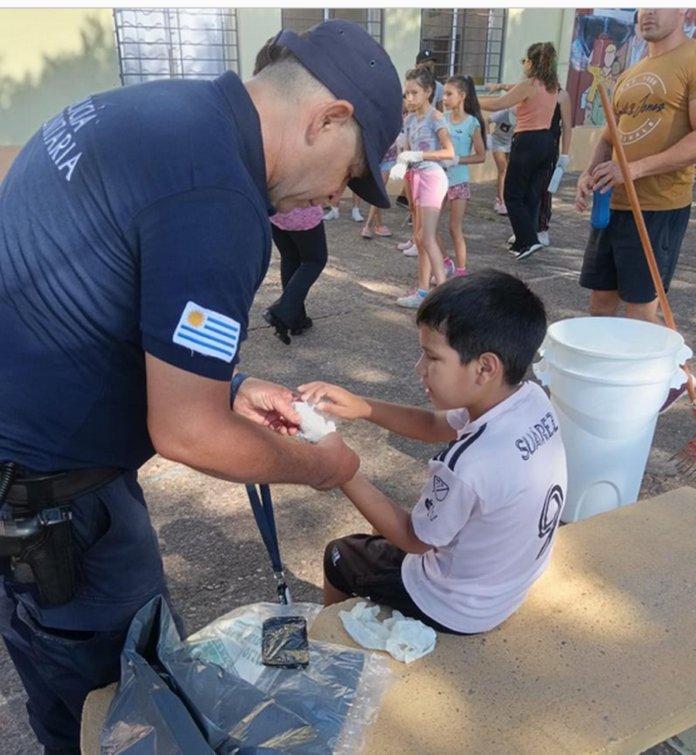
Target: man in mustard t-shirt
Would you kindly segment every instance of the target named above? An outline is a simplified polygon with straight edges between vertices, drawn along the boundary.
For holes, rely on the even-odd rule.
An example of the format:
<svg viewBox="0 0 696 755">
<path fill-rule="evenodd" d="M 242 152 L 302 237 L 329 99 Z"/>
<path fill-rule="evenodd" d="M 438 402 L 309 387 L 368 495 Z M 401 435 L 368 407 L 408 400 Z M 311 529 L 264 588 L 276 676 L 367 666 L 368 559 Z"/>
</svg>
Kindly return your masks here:
<svg viewBox="0 0 696 755">
<path fill-rule="evenodd" d="M 683 31 L 686 9 L 639 9 L 638 16 L 641 34 L 648 44 L 648 56 L 625 71 L 616 83 L 613 102 L 619 130 L 664 285 L 667 290 L 674 273 L 691 210 L 696 154 L 696 40 L 690 40 Z M 618 164 L 613 155 L 610 132 L 607 126 L 598 141 L 588 166 L 578 179 L 576 205 L 581 212 L 587 208 L 591 191 L 613 189 L 610 223 L 606 229 L 591 231 L 584 258 L 580 285 L 591 290 L 590 313 L 595 316 L 616 316 L 624 301 L 627 317 L 656 322 L 658 302 Z"/>
</svg>

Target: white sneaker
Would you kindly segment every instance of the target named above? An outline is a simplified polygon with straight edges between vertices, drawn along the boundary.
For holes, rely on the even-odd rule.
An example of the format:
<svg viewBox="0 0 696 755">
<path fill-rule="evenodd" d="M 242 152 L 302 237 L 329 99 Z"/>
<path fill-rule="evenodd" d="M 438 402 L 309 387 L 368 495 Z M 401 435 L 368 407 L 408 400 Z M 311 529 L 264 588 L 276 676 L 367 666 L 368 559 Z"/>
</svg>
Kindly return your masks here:
<svg viewBox="0 0 696 755">
<path fill-rule="evenodd" d="M 546 247 L 550 247 L 549 231 L 542 231 L 537 234 L 539 243 Z"/>
<path fill-rule="evenodd" d="M 396 305 L 405 308 L 418 308 L 423 301 L 425 297 L 416 290 L 416 291 L 402 297 L 399 297 L 396 301 Z"/>
<path fill-rule="evenodd" d="M 544 248 L 541 243 L 536 243 L 524 249 L 519 251 L 516 258 L 518 261 L 529 257 L 540 250 Z"/>
<path fill-rule="evenodd" d="M 515 234 L 513 234 L 507 239 L 507 243 L 510 244 L 514 244 L 516 240 L 516 238 Z"/>
<path fill-rule="evenodd" d="M 352 212 L 352 220 L 355 222 L 364 222 L 364 219 L 360 212 L 359 208 L 357 207 L 353 207 Z"/>
<path fill-rule="evenodd" d="M 410 239 L 406 241 L 398 244 L 397 243 L 397 248 L 401 251 L 408 249 L 413 245 L 413 241 Z"/>
<path fill-rule="evenodd" d="M 407 257 L 418 257 L 418 249 L 415 243 L 408 248 L 403 250 L 403 255 Z"/>
<path fill-rule="evenodd" d="M 338 207 L 333 207 L 323 215 L 323 220 L 326 221 L 334 220 L 339 218 L 339 211 Z"/>
</svg>

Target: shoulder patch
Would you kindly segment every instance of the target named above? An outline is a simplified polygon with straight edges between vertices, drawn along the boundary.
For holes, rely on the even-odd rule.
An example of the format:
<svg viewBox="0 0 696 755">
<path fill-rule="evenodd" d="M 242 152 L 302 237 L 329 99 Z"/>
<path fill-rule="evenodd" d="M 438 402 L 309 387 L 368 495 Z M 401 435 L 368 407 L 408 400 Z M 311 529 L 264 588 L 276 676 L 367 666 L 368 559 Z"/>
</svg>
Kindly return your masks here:
<svg viewBox="0 0 696 755">
<path fill-rule="evenodd" d="M 192 302 L 188 302 L 182 314 L 173 336 L 173 342 L 192 351 L 216 358 L 230 363 L 236 354 L 240 332 L 240 325 L 236 320 L 216 312 L 204 308 Z"/>
</svg>

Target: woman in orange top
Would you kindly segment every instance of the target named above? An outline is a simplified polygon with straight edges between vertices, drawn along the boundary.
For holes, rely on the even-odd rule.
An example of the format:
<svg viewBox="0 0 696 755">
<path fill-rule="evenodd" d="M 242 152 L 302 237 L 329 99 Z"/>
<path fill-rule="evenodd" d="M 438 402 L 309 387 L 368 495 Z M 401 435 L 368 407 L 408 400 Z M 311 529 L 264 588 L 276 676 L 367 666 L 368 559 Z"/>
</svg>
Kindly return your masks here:
<svg viewBox="0 0 696 755">
<path fill-rule="evenodd" d="M 525 259 L 542 248 L 537 237 L 539 209 L 544 179 L 554 159 L 554 138 L 550 129 L 553 116 L 558 100 L 559 85 L 556 71 L 557 57 L 554 45 L 548 42 L 531 44 L 523 61 L 525 79 L 501 97 L 483 97 L 479 99 L 481 110 L 494 111 L 517 106 L 517 120 L 504 187 L 504 200 L 514 235 L 511 245 L 511 251 L 518 260 Z"/>
</svg>

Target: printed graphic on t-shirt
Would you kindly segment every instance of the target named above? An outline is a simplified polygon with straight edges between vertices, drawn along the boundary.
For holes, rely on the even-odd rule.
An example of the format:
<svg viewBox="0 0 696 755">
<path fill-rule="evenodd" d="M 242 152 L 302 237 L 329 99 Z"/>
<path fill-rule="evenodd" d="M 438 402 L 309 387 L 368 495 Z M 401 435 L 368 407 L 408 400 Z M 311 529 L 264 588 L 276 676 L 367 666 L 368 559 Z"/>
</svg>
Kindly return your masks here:
<svg viewBox="0 0 696 755">
<path fill-rule="evenodd" d="M 522 461 L 528 461 L 536 452 L 540 448 L 554 436 L 560 430 L 552 413 L 548 412 L 536 423 L 525 432 L 524 435 L 516 440 L 515 444 L 522 456 Z"/>
<path fill-rule="evenodd" d="M 435 511 L 435 505 L 432 499 L 426 497 L 424 503 L 429 521 L 433 522 L 434 520 L 438 518 L 438 514 Z"/>
<path fill-rule="evenodd" d="M 450 488 L 440 477 L 436 475 L 433 480 L 433 492 L 436 500 L 440 502 L 444 501 L 448 494 L 450 490 Z"/>
<path fill-rule="evenodd" d="M 539 521 L 539 538 L 545 540 L 536 558 L 537 562 L 544 555 L 550 546 L 559 521 L 563 506 L 564 500 L 563 490 L 560 485 L 555 485 L 550 488 L 547 494 L 541 513 Z"/>
<path fill-rule="evenodd" d="M 83 154 L 78 145 L 79 140 L 77 134 L 84 126 L 97 118 L 97 110 L 91 96 L 67 108 L 55 118 L 43 125 L 42 130 L 43 142 L 49 157 L 66 181 L 70 182 L 74 172 Z"/>
<path fill-rule="evenodd" d="M 667 94 L 667 88 L 663 80 L 656 73 L 641 73 L 627 79 L 621 86 L 617 98 L 618 102 L 617 113 L 619 117 L 621 139 L 623 144 L 629 144 L 640 140 L 644 138 L 660 125 L 666 105 L 664 99 Z M 620 117 L 626 115 L 626 120 Z"/>
</svg>

